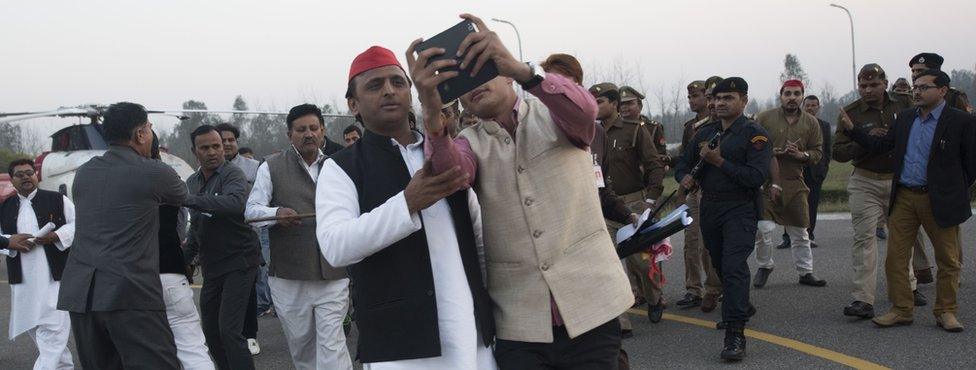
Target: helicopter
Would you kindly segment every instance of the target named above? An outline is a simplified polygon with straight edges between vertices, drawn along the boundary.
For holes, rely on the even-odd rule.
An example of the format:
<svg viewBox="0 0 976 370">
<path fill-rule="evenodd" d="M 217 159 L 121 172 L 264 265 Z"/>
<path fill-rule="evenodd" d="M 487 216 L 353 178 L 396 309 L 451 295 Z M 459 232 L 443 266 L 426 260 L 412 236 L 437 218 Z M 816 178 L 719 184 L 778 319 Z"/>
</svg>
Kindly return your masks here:
<svg viewBox="0 0 976 370">
<path fill-rule="evenodd" d="M 103 155 L 108 149 L 109 143 L 104 139 L 101 119 L 109 106 L 92 104 L 73 107 L 64 107 L 50 111 L 34 112 L 0 113 L 0 123 L 7 123 L 45 117 L 58 117 L 62 118 L 75 117 L 88 118 L 90 122 L 72 125 L 59 130 L 51 135 L 51 149 L 40 154 L 35 160 L 35 165 L 40 189 L 56 191 L 71 198 L 71 189 L 77 169 L 92 158 Z M 147 113 L 154 115 L 163 115 L 175 117 L 181 120 L 189 119 L 188 114 L 198 113 L 221 114 L 274 115 L 285 116 L 288 112 L 225 110 L 186 109 L 162 110 L 147 109 Z M 161 160 L 173 168 L 184 181 L 195 172 L 195 168 L 177 156 L 161 151 Z M 0 189 L 5 190 L 10 178 L 0 178 Z M 349 118 L 349 116 L 328 114 L 323 116 L 333 118 Z M 0 197 L 10 196 L 9 191 L 4 191 Z"/>
</svg>

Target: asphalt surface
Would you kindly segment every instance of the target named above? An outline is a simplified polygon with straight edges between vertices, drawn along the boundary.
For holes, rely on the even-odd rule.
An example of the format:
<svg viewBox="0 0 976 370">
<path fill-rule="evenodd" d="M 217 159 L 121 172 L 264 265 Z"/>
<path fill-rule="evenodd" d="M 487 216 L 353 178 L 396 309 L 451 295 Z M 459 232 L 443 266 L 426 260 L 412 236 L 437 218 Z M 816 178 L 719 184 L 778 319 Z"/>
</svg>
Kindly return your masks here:
<svg viewBox="0 0 976 370">
<path fill-rule="evenodd" d="M 652 324 L 638 312 L 631 317 L 634 327 L 634 337 L 624 341 L 624 349 L 628 352 L 632 369 L 771 368 L 844 368 L 829 351 L 835 352 L 873 364 L 891 368 L 976 369 L 976 277 L 973 245 L 976 245 L 976 221 L 971 220 L 962 227 L 964 254 L 963 284 L 958 294 L 960 320 L 969 327 L 963 333 L 948 333 L 937 327 L 931 311 L 935 298 L 935 284 L 921 285 L 920 289 L 930 300 L 929 306 L 916 308 L 914 325 L 880 330 L 867 320 L 856 320 L 842 315 L 842 308 L 851 301 L 851 228 L 849 220 L 832 218 L 818 222 L 818 249 L 814 249 L 815 274 L 829 282 L 823 289 L 798 285 L 790 250 L 776 250 L 774 256 L 777 265 L 765 288 L 752 291 L 752 301 L 759 311 L 748 327 L 762 334 L 770 334 L 780 337 L 769 342 L 753 338 L 747 340 L 747 360 L 736 364 L 723 363 L 718 357 L 724 332 L 680 321 L 684 318 L 718 321 L 720 309 L 706 315 L 697 309 L 677 309 L 670 303 L 665 313 L 669 315 L 660 324 Z M 280 325 L 275 317 L 259 318 L 261 354 L 254 358 L 258 369 L 288 369 L 292 367 Z M 23 335 L 14 341 L 0 340 L 0 369 L 30 369 L 37 353 L 29 337 Z M 680 234 L 672 240 L 675 247 L 673 258 L 663 266 L 667 280 L 665 295 L 671 303 L 683 296 L 683 238 Z M 10 306 L 9 285 L 0 283 L 0 334 L 6 336 Z M 876 312 L 884 314 L 890 306 L 886 297 L 882 264 Z M 0 267 L 0 280 L 6 280 L 5 267 Z M 354 349 L 355 331 L 349 345 Z"/>
</svg>

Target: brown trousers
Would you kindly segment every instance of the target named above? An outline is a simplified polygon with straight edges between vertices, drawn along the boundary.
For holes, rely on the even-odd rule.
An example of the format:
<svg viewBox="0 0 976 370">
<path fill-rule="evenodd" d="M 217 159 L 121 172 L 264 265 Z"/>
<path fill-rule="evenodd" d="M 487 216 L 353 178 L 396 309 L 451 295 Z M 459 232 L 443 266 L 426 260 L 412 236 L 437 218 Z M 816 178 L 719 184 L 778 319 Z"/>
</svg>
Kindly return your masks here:
<svg viewBox="0 0 976 370">
<path fill-rule="evenodd" d="M 946 312 L 954 313 L 958 310 L 957 295 L 961 265 L 959 260 L 961 245 L 958 225 L 946 228 L 942 228 L 936 224 L 928 194 L 901 188 L 893 190 L 898 192 L 889 219 L 889 239 L 885 267 L 887 278 L 889 300 L 893 303 L 892 311 L 902 316 L 912 316 L 914 308 L 914 301 L 908 275 L 918 231 L 921 226 L 931 241 L 933 246 L 936 264 L 938 270 L 936 284 L 937 293 L 933 313 L 938 316 Z"/>
<path fill-rule="evenodd" d="M 700 191 L 696 191 L 686 196 L 685 203 L 688 207 L 689 214 L 693 221 L 684 231 L 685 238 L 684 245 L 685 283 L 687 292 L 700 297 L 707 295 L 718 297 L 721 293 L 721 282 L 712 265 L 708 251 L 704 246 L 702 239 L 699 221 L 700 215 Z M 704 271 L 705 277 L 703 287 L 702 276 Z"/>
</svg>

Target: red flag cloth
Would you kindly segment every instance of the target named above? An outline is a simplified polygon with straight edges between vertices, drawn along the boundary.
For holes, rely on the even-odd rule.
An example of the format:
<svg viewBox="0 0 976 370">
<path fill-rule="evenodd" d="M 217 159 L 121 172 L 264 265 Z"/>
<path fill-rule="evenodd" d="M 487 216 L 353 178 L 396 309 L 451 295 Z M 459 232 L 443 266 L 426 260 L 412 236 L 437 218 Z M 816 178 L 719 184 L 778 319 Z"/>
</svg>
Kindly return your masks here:
<svg viewBox="0 0 976 370">
<path fill-rule="evenodd" d="M 356 56 L 351 65 L 348 78 L 350 82 L 356 76 L 364 72 L 377 68 L 394 65 L 403 69 L 401 65 L 396 58 L 393 52 L 381 46 L 373 46 Z"/>
</svg>

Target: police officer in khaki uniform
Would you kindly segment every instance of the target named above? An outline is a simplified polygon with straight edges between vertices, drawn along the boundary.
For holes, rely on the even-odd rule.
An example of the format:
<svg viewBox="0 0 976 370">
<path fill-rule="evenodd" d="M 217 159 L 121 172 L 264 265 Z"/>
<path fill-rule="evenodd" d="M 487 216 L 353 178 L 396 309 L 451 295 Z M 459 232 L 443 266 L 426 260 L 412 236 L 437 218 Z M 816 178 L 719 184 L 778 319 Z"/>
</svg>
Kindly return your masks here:
<svg viewBox="0 0 976 370">
<path fill-rule="evenodd" d="M 772 257 L 773 250 L 772 233 L 777 225 L 783 225 L 790 237 L 794 261 L 799 277 L 799 284 L 820 287 L 826 286 L 826 282 L 813 276 L 813 257 L 807 228 L 809 224 L 809 212 L 808 197 L 810 190 L 803 181 L 804 167 L 809 163 L 816 163 L 822 156 L 822 134 L 816 117 L 801 110 L 801 103 L 804 97 L 804 86 L 800 80 L 788 80 L 782 85 L 779 98 L 782 106 L 757 114 L 756 121 L 769 133 L 769 141 L 778 164 L 779 183 L 768 183 L 764 188 L 764 212 L 758 224 L 758 232 L 756 236 L 756 260 L 759 267 L 753 285 L 759 289 L 765 285 L 774 265 Z"/>
<path fill-rule="evenodd" d="M 609 148 L 606 158 L 609 170 L 606 176 L 613 191 L 619 195 L 628 205 L 631 211 L 639 214 L 652 205 L 663 191 L 663 179 L 665 171 L 652 140 L 652 136 L 640 120 L 640 101 L 643 97 L 632 88 L 625 86 L 619 89 L 619 113 L 608 115 L 601 119 L 606 130 L 606 138 Z M 649 279 L 648 274 L 647 254 L 634 254 L 626 259 L 627 272 L 638 294 L 642 293 L 649 306 L 648 311 L 649 319 L 655 323 L 660 321 L 665 303 L 661 291 L 662 285 L 659 279 Z"/>
<path fill-rule="evenodd" d="M 871 153 L 853 141 L 841 130 L 837 130 L 832 147 L 833 158 L 841 163 L 852 162 L 855 168 L 848 181 L 847 188 L 854 232 L 852 252 L 853 282 L 854 287 L 852 294 L 854 301 L 844 308 L 844 315 L 865 318 L 873 318 L 877 282 L 878 246 L 876 231 L 879 219 L 887 213 L 894 167 L 894 160 L 890 152 L 882 153 Z M 859 99 L 842 108 L 857 129 L 866 131 L 873 135 L 883 135 L 893 123 L 897 113 L 913 106 L 907 95 L 886 93 L 888 82 L 885 72 L 879 65 L 872 63 L 862 67 L 857 76 Z M 924 298 L 917 292 L 914 274 L 910 270 L 910 278 L 917 305 L 924 302 Z"/>
<path fill-rule="evenodd" d="M 721 282 L 711 263 L 711 259 L 701 240 L 700 219 L 700 194 L 699 189 L 695 188 L 684 192 L 684 201 L 693 220 L 692 224 L 685 229 L 684 254 L 686 295 L 675 303 L 678 307 L 691 308 L 700 305 L 703 312 L 710 312 L 716 308 L 721 291 Z M 693 81 L 687 86 L 689 109 L 697 115 L 684 124 L 681 146 L 678 158 L 700 127 L 710 121 L 712 108 L 710 91 L 707 87 L 706 81 Z M 705 272 L 704 287 L 702 283 L 702 272 Z M 712 86 L 719 81 L 713 79 Z"/>
</svg>

